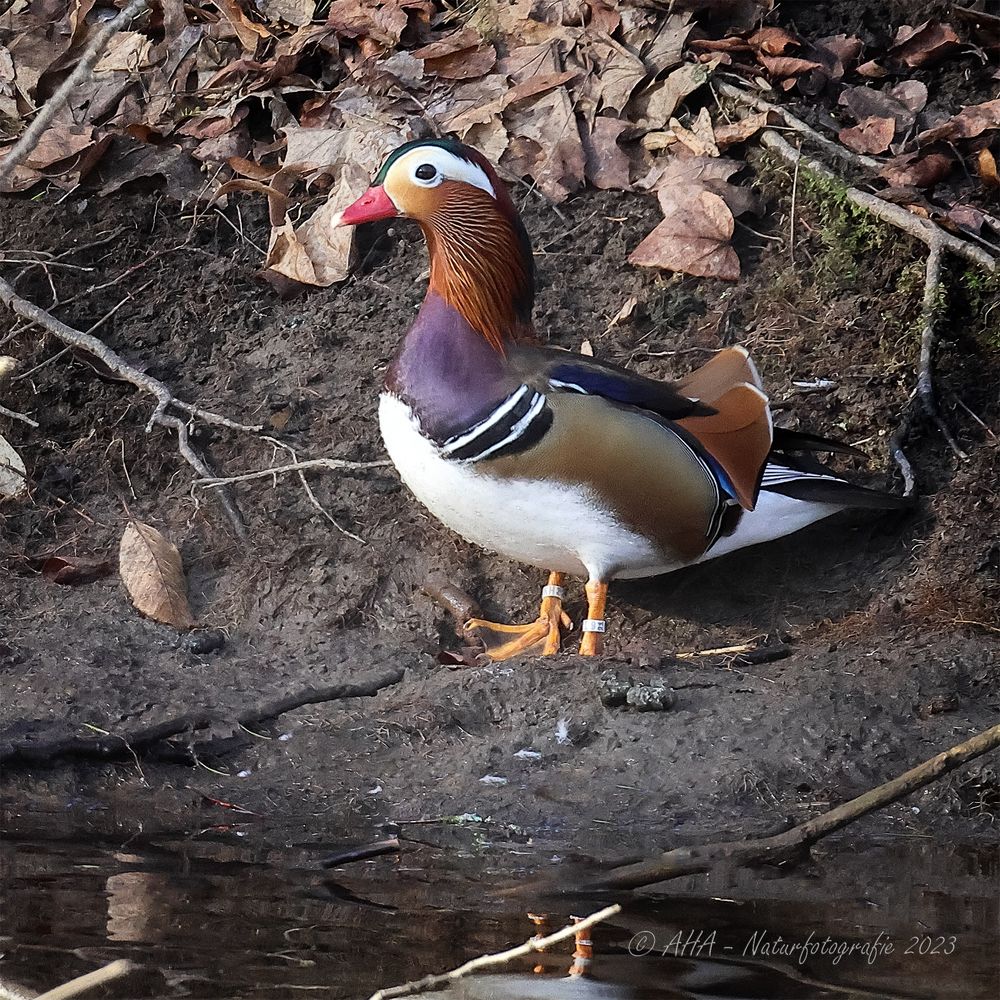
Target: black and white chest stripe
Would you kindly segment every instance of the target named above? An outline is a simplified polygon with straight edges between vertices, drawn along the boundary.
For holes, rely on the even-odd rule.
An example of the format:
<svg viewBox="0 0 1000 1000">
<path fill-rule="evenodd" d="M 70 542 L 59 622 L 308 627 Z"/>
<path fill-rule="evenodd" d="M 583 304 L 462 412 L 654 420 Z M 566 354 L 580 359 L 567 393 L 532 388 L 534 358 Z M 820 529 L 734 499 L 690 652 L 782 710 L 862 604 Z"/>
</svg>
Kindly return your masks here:
<svg viewBox="0 0 1000 1000">
<path fill-rule="evenodd" d="M 552 410 L 547 406 L 545 396 L 523 383 L 499 404 L 491 413 L 466 430 L 445 440 L 440 446 L 442 456 L 454 461 L 474 462 L 490 458 L 497 458 L 526 449 L 537 443 L 553 423 Z"/>
</svg>

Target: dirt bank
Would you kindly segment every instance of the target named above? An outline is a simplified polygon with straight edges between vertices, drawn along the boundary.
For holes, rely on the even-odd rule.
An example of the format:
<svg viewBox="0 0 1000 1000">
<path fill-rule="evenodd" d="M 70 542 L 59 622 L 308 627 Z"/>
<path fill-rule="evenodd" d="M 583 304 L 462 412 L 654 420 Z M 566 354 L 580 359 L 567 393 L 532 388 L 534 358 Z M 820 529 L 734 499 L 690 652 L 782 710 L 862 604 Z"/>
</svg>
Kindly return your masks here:
<svg viewBox="0 0 1000 1000">
<path fill-rule="evenodd" d="M 164 432 L 144 433 L 149 401 L 38 334 L 20 333 L 6 347 L 23 365 L 5 404 L 33 413 L 41 427 L 4 427 L 28 464 L 32 501 L 0 510 L 6 578 L 0 620 L 1 742 L 9 749 L 104 731 L 122 739 L 186 712 L 208 712 L 218 723 L 175 744 L 192 744 L 210 771 L 160 759 L 117 764 L 24 761 L 7 769 L 8 812 L 75 808 L 82 826 L 106 822 L 87 806 L 92 794 L 150 815 L 200 816 L 200 789 L 267 815 L 275 839 L 296 839 L 355 820 L 374 827 L 379 821 L 474 813 L 537 836 L 610 852 L 733 827 L 758 828 L 853 794 L 996 721 L 998 665 L 994 610 L 1000 586 L 995 537 L 998 444 L 977 420 L 996 428 L 998 360 L 982 330 L 986 306 L 957 280 L 938 368 L 943 408 L 971 457 L 958 464 L 936 433 L 920 431 L 910 446 L 923 497 L 919 512 L 903 520 L 844 517 L 778 544 L 665 578 L 614 587 L 608 663 L 574 657 L 455 668 L 437 661 L 439 650 L 458 646 L 446 615 L 420 589 L 433 574 L 464 587 L 500 620 L 527 620 L 538 596 L 539 574 L 469 547 L 425 514 L 387 468 L 356 475 L 310 475 L 317 500 L 350 538 L 315 509 L 295 476 L 239 487 L 250 542 L 240 546 L 210 495 L 191 492 L 189 472 Z M 655 220 L 656 204 L 630 196 L 587 195 L 554 212 L 534 199 L 522 205 L 541 265 L 538 329 L 553 343 L 576 349 L 589 338 L 597 354 L 661 377 L 682 373 L 725 344 L 745 342 L 755 354 L 784 424 L 842 436 L 871 455 L 870 482 L 899 488 L 885 462 L 885 444 L 913 383 L 921 260 L 919 250 L 880 230 L 842 235 L 821 200 L 800 199 L 795 259 L 788 257 L 788 179 L 762 158 L 755 166 L 772 212 L 737 236 L 747 275 L 736 285 L 663 277 L 628 266 L 624 258 Z M 2 247 L 60 251 L 112 237 L 75 260 L 93 270 L 51 269 L 61 299 L 144 266 L 65 310 L 65 318 L 84 330 L 132 295 L 98 330 L 110 344 L 190 399 L 244 421 L 264 421 L 302 457 L 382 458 L 373 412 L 382 371 L 422 293 L 425 259 L 418 233 L 405 224 L 369 239 L 358 274 L 347 285 L 285 302 L 252 278 L 267 229 L 259 204 L 241 202 L 242 239 L 219 214 L 193 216 L 139 191 L 128 198 L 0 202 Z M 115 577 L 82 586 L 62 587 L 41 577 L 36 556 L 52 552 L 115 558 L 128 513 L 163 528 L 182 549 L 202 645 L 137 615 Z M 1000 808 L 997 769 L 986 760 L 865 826 L 871 831 L 943 830 L 950 838 L 982 835 Z M 406 676 L 373 698 L 307 706 L 247 732 L 232 720 L 284 695 L 350 681 L 364 683 L 403 667 Z M 672 711 L 648 714 L 601 704 L 598 677 L 608 667 L 637 681 L 665 681 L 677 694 Z M 218 468 L 234 474 L 289 460 L 287 451 L 248 435 L 223 430 L 200 440 Z M 788 645 L 787 658 L 753 665 L 716 658 L 676 661 L 673 652 L 724 647 L 767 635 Z M 52 299 L 46 276 L 36 270 L 18 288 L 42 304 Z M 608 327 L 630 295 L 640 302 L 633 319 Z M 832 381 L 822 392 L 803 392 L 795 382 Z"/>
</svg>

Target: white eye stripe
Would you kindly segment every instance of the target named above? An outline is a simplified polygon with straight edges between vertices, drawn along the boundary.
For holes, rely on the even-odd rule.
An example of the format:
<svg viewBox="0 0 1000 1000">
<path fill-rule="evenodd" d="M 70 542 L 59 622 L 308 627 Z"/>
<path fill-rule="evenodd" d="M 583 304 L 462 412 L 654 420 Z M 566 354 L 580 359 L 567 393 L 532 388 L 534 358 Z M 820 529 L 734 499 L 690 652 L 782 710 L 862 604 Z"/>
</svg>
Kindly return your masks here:
<svg viewBox="0 0 1000 1000">
<path fill-rule="evenodd" d="M 404 164 L 408 178 L 414 183 L 422 187 L 434 187 L 446 180 L 460 181 L 485 191 L 495 198 L 496 193 L 485 171 L 476 164 L 466 160 L 440 147 L 428 145 L 411 151 L 401 159 L 400 165 Z M 435 176 L 427 179 L 417 177 L 417 170 L 425 164 L 435 167 Z"/>
</svg>

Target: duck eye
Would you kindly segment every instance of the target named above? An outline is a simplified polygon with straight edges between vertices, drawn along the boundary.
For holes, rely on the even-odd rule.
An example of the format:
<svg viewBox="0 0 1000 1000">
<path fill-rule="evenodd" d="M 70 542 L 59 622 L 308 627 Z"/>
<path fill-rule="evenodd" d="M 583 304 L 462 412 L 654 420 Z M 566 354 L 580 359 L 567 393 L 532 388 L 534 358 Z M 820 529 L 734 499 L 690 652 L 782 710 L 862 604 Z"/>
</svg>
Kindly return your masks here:
<svg viewBox="0 0 1000 1000">
<path fill-rule="evenodd" d="M 415 173 L 416 178 L 421 180 L 428 181 L 433 180 L 438 172 L 432 164 L 425 163 L 417 166 Z"/>
</svg>

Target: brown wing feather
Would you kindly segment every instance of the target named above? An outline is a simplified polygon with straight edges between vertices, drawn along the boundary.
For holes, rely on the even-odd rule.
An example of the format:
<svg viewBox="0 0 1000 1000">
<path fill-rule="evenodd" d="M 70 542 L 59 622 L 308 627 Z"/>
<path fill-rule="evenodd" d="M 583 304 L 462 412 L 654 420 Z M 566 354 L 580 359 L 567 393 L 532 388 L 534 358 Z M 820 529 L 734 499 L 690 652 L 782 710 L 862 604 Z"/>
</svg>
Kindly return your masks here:
<svg viewBox="0 0 1000 1000">
<path fill-rule="evenodd" d="M 741 347 L 733 347 L 718 352 L 704 365 L 678 382 L 676 386 L 689 395 L 712 405 L 719 398 L 736 385 L 747 383 L 760 389 L 762 385 L 759 375 L 746 350 Z"/>
<path fill-rule="evenodd" d="M 703 417 L 687 417 L 676 422 L 692 435 L 719 464 L 730 478 L 741 506 L 750 511 L 755 505 L 762 472 L 766 464 L 772 445 L 773 433 L 767 397 L 758 387 L 744 382 L 730 387 L 717 398 L 708 400 L 717 413 Z"/>
</svg>

